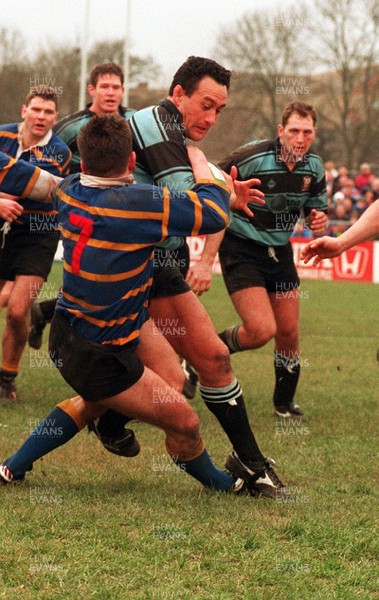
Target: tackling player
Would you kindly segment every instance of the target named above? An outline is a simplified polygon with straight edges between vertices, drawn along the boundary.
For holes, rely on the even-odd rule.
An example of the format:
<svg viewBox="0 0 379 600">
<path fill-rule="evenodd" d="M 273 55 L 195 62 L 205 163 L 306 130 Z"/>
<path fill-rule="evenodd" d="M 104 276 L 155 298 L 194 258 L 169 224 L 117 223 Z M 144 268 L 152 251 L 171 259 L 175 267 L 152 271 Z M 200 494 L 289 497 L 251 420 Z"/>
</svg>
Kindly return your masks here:
<svg viewBox="0 0 379 600">
<path fill-rule="evenodd" d="M 110 408 L 162 428 L 165 432 L 168 452 L 181 469 L 197 479 L 205 486 L 224 491 L 259 493 L 275 496 L 291 497 L 282 485 L 273 486 L 269 466 L 257 477 L 238 479 L 216 469 L 210 459 L 200 436 L 198 418 L 188 402 L 151 369 L 143 366 L 137 351 L 140 334 L 148 318 L 147 309 L 153 270 L 153 246 L 171 235 L 194 235 L 214 232 L 224 228 L 228 220 L 229 193 L 226 185 L 213 180 L 204 155 L 196 147 L 190 150 L 191 163 L 197 183 L 191 192 L 171 192 L 167 189 L 143 185 L 130 185 L 135 162 L 129 125 L 116 114 L 103 117 L 94 117 L 82 130 L 78 139 L 84 173 L 71 176 L 62 181 L 53 193 L 59 216 L 64 246 L 64 278 L 51 328 L 49 348 L 51 357 L 64 378 L 81 396 L 62 403 L 52 411 L 15 454 L 5 461 L 0 470 L 1 483 L 10 483 L 21 480 L 37 459 L 71 439 L 88 421 Z M 164 338 L 157 336 L 162 349 L 156 355 L 157 367 L 166 351 Z M 161 393 L 170 394 L 173 402 L 158 401 Z M 54 433 L 45 423 L 54 423 Z M 229 177 L 228 184 L 233 188 L 233 181 Z"/>
</svg>

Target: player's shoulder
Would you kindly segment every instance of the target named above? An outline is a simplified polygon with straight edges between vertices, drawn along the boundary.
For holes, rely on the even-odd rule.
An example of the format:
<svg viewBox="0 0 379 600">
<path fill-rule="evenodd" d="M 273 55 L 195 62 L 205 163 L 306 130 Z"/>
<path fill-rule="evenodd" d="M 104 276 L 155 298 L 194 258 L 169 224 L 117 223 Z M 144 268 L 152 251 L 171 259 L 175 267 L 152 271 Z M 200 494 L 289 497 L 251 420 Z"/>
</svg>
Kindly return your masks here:
<svg viewBox="0 0 379 600">
<path fill-rule="evenodd" d="M 78 131 L 83 127 L 85 123 L 89 121 L 93 115 L 87 108 L 68 115 L 56 123 L 53 129 L 56 134 L 60 135 L 63 131 L 71 129 Z"/>
<path fill-rule="evenodd" d="M 18 131 L 19 123 L 9 123 L 5 124 L 1 124 L 0 127 L 0 134 L 1 136 L 2 132 L 9 133 L 13 133 L 17 135 L 18 135 Z"/>
<path fill-rule="evenodd" d="M 120 106 L 119 112 L 126 120 L 130 120 L 130 119 L 136 112 L 136 110 L 128 107 Z"/>
<path fill-rule="evenodd" d="M 153 118 L 153 110 L 158 107 L 155 105 L 151 105 L 138 110 L 133 113 L 130 119 L 131 123 L 140 123 L 145 121 L 146 120 Z"/>
<path fill-rule="evenodd" d="M 309 166 L 314 170 L 321 173 L 324 173 L 324 165 L 323 161 L 319 155 L 314 152 L 312 148 L 310 148 L 308 155 Z"/>
<path fill-rule="evenodd" d="M 233 165 L 239 166 L 263 156 L 270 154 L 275 153 L 275 140 L 263 139 L 265 140 L 257 140 L 251 141 L 238 148 L 224 160 L 220 162 L 220 166 L 224 169 Z"/>
<path fill-rule="evenodd" d="M 67 153 L 67 155 L 71 152 L 68 146 L 65 142 L 58 134 L 53 131 L 52 130 L 52 134 L 49 145 L 52 145 L 61 150 Z"/>
</svg>

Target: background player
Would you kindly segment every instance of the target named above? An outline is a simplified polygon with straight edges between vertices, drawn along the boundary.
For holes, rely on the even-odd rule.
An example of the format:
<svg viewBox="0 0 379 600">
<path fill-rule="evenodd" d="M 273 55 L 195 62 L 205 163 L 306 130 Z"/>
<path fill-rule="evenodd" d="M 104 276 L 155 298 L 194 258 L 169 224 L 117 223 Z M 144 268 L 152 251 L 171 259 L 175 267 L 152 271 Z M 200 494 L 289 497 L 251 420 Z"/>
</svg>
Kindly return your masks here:
<svg viewBox="0 0 379 600">
<path fill-rule="evenodd" d="M 26 198 L 16 204 L 14 196 L 9 202 L 8 215 L 4 206 L 6 200 L 2 199 L 2 245 L 0 251 L 0 289 L 9 281 L 15 281 L 8 300 L 6 323 L 2 341 L 2 363 L 0 375 L 0 398 L 14 402 L 17 397 L 15 381 L 19 370 L 20 361 L 28 336 L 30 306 L 47 278 L 51 268 L 58 242 L 57 220 L 51 204 L 37 203 Z M 51 130 L 58 116 L 58 97 L 53 88 L 42 85 L 33 88 L 27 96 L 21 111 L 22 123 L 13 123 L 0 126 L 0 150 L 10 157 L 26 160 L 56 176 L 66 176 L 71 156 L 68 146 Z"/>
<path fill-rule="evenodd" d="M 97 64 L 91 71 L 87 90 L 92 99 L 85 109 L 75 112 L 61 120 L 55 125 L 54 130 L 67 145 L 72 153 L 70 164 L 70 173 L 80 172 L 80 157 L 77 142 L 77 137 L 82 127 L 95 115 L 100 115 L 116 113 L 128 120 L 134 111 L 121 105 L 122 98 L 124 93 L 124 73 L 120 66 L 112 62 Z M 40 349 L 42 342 L 43 330 L 53 317 L 56 299 L 40 302 L 33 302 L 31 309 L 31 321 L 28 341 L 30 346 L 35 349 Z"/>
<path fill-rule="evenodd" d="M 202 266 L 210 271 L 219 244 L 222 238 L 219 254 L 225 284 L 242 323 L 228 328 L 219 335 L 232 352 L 261 347 L 271 339 L 275 339 L 274 365 L 276 382 L 273 399 L 276 414 L 281 417 L 297 417 L 304 413 L 293 401 L 300 372 L 299 329 L 299 280 L 294 263 L 292 248 L 289 239 L 302 210 L 305 214 L 307 226 L 316 234 L 322 233 L 326 225 L 327 198 L 322 160 L 310 149 L 316 135 L 316 114 L 313 106 L 300 102 L 293 102 L 285 107 L 276 139 L 252 142 L 241 148 L 219 164 L 227 172 L 236 165 L 239 179 L 257 177 L 262 181 L 261 188 L 265 195 L 265 205 L 254 208 L 254 219 L 235 211 L 232 220 L 225 234 L 221 233 L 205 246 L 202 258 Z M 196 291 L 204 291 L 201 286 Z"/>
</svg>

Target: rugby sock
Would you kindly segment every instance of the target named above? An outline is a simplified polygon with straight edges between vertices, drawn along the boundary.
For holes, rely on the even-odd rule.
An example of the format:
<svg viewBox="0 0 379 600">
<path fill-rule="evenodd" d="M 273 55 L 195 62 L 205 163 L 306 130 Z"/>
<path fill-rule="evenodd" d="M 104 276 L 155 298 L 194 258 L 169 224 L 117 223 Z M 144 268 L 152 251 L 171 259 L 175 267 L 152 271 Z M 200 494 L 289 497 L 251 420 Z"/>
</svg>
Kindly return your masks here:
<svg viewBox="0 0 379 600">
<path fill-rule="evenodd" d="M 2 381 L 5 383 L 9 383 L 13 381 L 14 381 L 18 374 L 18 369 L 14 369 L 14 370 L 10 369 L 6 369 L 2 366 L 0 369 L 0 381 Z"/>
<path fill-rule="evenodd" d="M 289 358 L 275 350 L 274 355 L 275 377 L 276 381 L 273 399 L 275 406 L 289 405 L 293 401 L 300 373 L 300 361 L 298 357 L 294 358 Z"/>
<path fill-rule="evenodd" d="M 85 426 L 85 422 L 81 418 L 78 413 L 72 416 L 65 411 L 67 401 L 64 401 L 50 413 L 43 420 L 29 436 L 17 452 L 7 459 L 3 463 L 11 472 L 16 480 L 22 478 L 25 474 L 25 472 L 31 470 L 34 462 L 43 456 L 67 442 L 73 437 Z"/>
<path fill-rule="evenodd" d="M 219 334 L 218 333 L 219 337 L 224 343 L 228 348 L 231 354 L 238 352 L 243 350 L 238 341 L 238 335 L 239 325 L 235 325 L 230 327 L 229 327 Z"/>
<path fill-rule="evenodd" d="M 12 377 L 17 375 L 19 371 L 19 363 L 9 363 L 3 360 L 1 366 L 0 373 L 1 371 L 1 376 L 5 375 L 6 376 L 10 376 Z"/>
<path fill-rule="evenodd" d="M 199 455 L 195 450 L 195 457 L 191 457 L 183 455 L 173 455 L 166 441 L 166 445 L 167 449 L 172 459 L 178 467 L 196 479 L 206 487 L 221 491 L 228 491 L 232 486 L 235 480 L 232 476 L 216 468 L 209 456 L 208 452 L 205 448 L 203 440 L 201 439 L 198 447 Z"/>
<path fill-rule="evenodd" d="M 253 463 L 257 466 L 262 466 L 265 460 L 259 448 L 249 423 L 244 400 L 241 388 L 236 378 L 230 384 L 222 388 L 211 388 L 200 385 L 200 391 L 202 398 L 210 411 L 215 415 L 228 437 L 240 459 L 246 462 Z"/>
<path fill-rule="evenodd" d="M 125 425 L 132 419 L 117 412 L 112 410 L 107 410 L 99 419 L 97 425 L 98 430 L 101 435 L 108 438 L 115 439 L 123 436 L 125 432 Z"/>
</svg>

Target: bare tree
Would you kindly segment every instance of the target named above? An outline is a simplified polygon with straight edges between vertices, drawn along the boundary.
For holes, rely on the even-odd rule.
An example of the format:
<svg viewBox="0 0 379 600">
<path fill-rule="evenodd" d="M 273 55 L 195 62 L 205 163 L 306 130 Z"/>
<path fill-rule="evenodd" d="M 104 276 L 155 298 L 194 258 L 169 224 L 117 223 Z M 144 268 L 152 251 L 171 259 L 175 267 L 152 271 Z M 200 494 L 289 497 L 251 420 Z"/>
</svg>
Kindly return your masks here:
<svg viewBox="0 0 379 600">
<path fill-rule="evenodd" d="M 309 50 L 314 66 L 328 72 L 323 78 L 325 102 L 321 112 L 324 125 L 330 130 L 330 138 L 335 149 L 339 147 L 340 161 L 346 163 L 349 168 L 356 167 L 362 159 L 366 159 L 369 150 L 367 142 L 376 145 L 375 153 L 378 154 L 379 147 L 376 141 L 378 137 L 378 115 L 379 111 L 378 98 L 379 85 L 378 56 L 378 0 L 319 0 L 308 31 L 314 36 Z"/>
<path fill-rule="evenodd" d="M 238 73 L 236 89 L 244 96 L 248 95 L 249 125 L 250 132 L 245 130 L 245 136 L 263 137 L 271 136 L 275 131 L 284 104 L 294 97 L 309 94 L 309 86 L 304 74 L 307 64 L 307 53 L 304 49 L 304 31 L 308 21 L 306 9 L 298 3 L 282 12 L 270 13 L 254 12 L 245 14 L 233 27 L 222 30 L 217 41 L 217 55 Z M 247 106 L 244 102 L 235 108 L 246 113 Z"/>
<path fill-rule="evenodd" d="M 130 72 L 129 76 L 131 85 L 136 85 L 154 80 L 156 80 L 160 73 L 160 66 L 155 62 L 151 56 L 142 57 L 130 56 Z M 89 55 L 89 70 L 96 64 L 108 61 L 112 61 L 122 65 L 124 64 L 124 40 L 118 40 L 113 42 L 100 42 L 94 45 Z"/>
<path fill-rule="evenodd" d="M 13 122 L 20 119 L 20 108 L 30 87 L 29 82 L 29 76 L 30 64 L 26 55 L 25 44 L 24 39 L 18 31 L 10 31 L 4 28 L 0 28 L 0 87 L 1 91 L 0 98 L 0 113 L 2 122 Z"/>
</svg>

